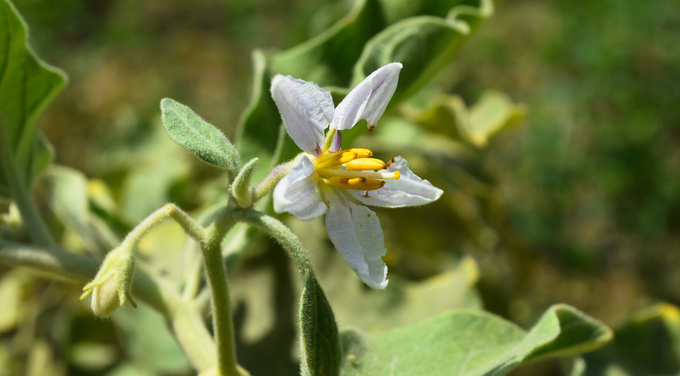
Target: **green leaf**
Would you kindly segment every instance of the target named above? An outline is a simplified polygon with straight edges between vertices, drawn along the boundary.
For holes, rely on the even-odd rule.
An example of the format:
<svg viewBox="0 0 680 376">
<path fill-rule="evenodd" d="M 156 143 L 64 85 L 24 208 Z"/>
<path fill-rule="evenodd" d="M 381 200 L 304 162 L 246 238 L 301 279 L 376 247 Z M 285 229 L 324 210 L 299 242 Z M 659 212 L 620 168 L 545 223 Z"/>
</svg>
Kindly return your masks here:
<svg viewBox="0 0 680 376">
<path fill-rule="evenodd" d="M 594 376 L 617 375 L 625 376 L 646 375 L 676 375 L 680 369 L 680 308 L 666 303 L 650 307 L 638 313 L 615 330 L 615 340 L 609 345 L 595 352 L 583 356 L 580 361 L 581 369 L 573 375 L 586 376 Z"/>
<path fill-rule="evenodd" d="M 17 189 L 29 192 L 35 179 L 47 166 L 52 158 L 52 150 L 36 126 L 36 121 L 46 105 L 65 84 L 66 78 L 62 72 L 46 64 L 37 57 L 28 44 L 28 32 L 26 24 L 12 4 L 6 0 L 0 0 L 0 114 L 2 122 L 0 130 L 0 194 L 6 195 L 12 192 L 16 193 Z"/>
<path fill-rule="evenodd" d="M 365 339 L 352 332 L 343 332 L 342 339 L 345 358 L 341 375 L 375 375 L 379 374 L 402 375 L 451 375 L 464 376 L 505 374 L 522 363 L 541 358 L 570 355 L 595 349 L 611 339 L 611 331 L 601 323 L 566 305 L 557 305 L 550 308 L 528 332 L 496 316 L 478 311 L 447 313 L 417 324 L 385 332 Z"/>
<path fill-rule="evenodd" d="M 492 2 L 488 0 L 474 1 L 475 5 L 460 5 L 452 6 L 446 18 L 427 16 L 411 17 L 391 25 L 370 40 L 366 45 L 354 68 L 352 83 L 357 84 L 376 69 L 388 63 L 396 61 L 401 62 L 404 66 L 399 78 L 399 85 L 390 104 L 392 106 L 413 94 L 432 78 L 442 67 L 451 62 L 452 58 L 460 49 L 480 22 L 491 15 L 493 10 Z"/>
<path fill-rule="evenodd" d="M 200 159 L 212 165 L 226 169 L 235 175 L 239 166 L 239 154 L 224 134 L 214 126 L 204 120 L 188 107 L 170 98 L 163 98 L 160 105 L 162 122 L 170 137 L 176 142 L 190 151 Z"/>
<path fill-rule="evenodd" d="M 314 275 L 310 273 L 306 279 L 301 299 L 300 318 L 302 349 L 302 359 L 301 363 L 302 375 L 307 376 L 327 376 L 338 375 L 341 361 L 341 354 L 338 331 L 333 312 L 323 292 Z"/>
</svg>

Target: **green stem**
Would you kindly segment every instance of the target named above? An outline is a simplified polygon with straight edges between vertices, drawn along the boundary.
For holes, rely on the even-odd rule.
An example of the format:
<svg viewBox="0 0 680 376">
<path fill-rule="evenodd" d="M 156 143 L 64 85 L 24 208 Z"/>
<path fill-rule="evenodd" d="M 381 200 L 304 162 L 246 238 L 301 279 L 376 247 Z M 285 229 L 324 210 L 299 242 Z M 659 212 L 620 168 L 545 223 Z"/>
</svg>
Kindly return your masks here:
<svg viewBox="0 0 680 376">
<path fill-rule="evenodd" d="M 8 136 L 3 124 L 0 123 L 0 159 L 1 171 L 5 178 L 11 195 L 14 199 L 20 212 L 24 226 L 32 240 L 37 244 L 45 246 L 54 246 L 56 245 L 36 206 L 31 197 L 29 189 L 24 184 L 25 180 L 20 175 L 17 171 Z"/>
<path fill-rule="evenodd" d="M 229 217 L 230 211 L 226 208 L 216 219 L 207 231 L 206 241 L 201 244 L 204 257 L 204 266 L 212 298 L 212 312 L 217 350 L 218 370 L 220 376 L 240 376 L 241 374 L 237 365 L 233 327 L 230 304 L 229 291 L 224 264 L 221 252 L 221 242 L 232 223 Z"/>
<path fill-rule="evenodd" d="M 168 218 L 172 218 L 184 229 L 187 234 L 198 241 L 203 241 L 206 235 L 204 229 L 186 213 L 174 204 L 166 204 L 158 209 L 146 218 L 133 229 L 122 242 L 127 243 L 134 249 L 142 237 L 156 225 Z"/>
<path fill-rule="evenodd" d="M 253 202 L 257 201 L 266 195 L 273 190 L 278 182 L 286 175 L 291 171 L 293 167 L 295 162 L 299 156 L 287 162 L 280 164 L 273 168 L 267 177 L 254 189 L 253 196 Z"/>
</svg>

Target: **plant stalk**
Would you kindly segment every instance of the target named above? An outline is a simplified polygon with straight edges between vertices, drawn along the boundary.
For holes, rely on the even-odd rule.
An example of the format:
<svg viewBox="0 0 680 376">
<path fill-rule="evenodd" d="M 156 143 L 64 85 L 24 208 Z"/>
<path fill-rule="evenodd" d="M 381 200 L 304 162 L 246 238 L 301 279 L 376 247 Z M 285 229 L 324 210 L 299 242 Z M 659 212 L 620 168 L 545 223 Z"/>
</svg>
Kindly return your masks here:
<svg viewBox="0 0 680 376">
<path fill-rule="evenodd" d="M 207 230 L 206 241 L 201 244 L 205 264 L 204 265 L 212 298 L 212 313 L 217 351 L 217 363 L 220 376 L 241 376 L 242 374 L 237 364 L 233 325 L 230 303 L 229 290 L 223 258 L 221 252 L 221 242 L 232 223 L 229 210 L 225 208 Z"/>
</svg>

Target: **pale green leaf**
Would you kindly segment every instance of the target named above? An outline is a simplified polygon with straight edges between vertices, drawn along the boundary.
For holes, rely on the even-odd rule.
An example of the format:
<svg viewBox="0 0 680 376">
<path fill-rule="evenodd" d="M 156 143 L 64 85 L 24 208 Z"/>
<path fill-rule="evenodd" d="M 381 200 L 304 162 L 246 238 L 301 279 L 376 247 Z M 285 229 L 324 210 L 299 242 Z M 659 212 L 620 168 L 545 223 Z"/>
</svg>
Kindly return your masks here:
<svg viewBox="0 0 680 376">
<path fill-rule="evenodd" d="M 233 173 L 237 172 L 239 165 L 239 154 L 224 134 L 214 126 L 203 119 L 187 106 L 169 98 L 163 98 L 160 105 L 162 122 L 170 137 L 176 142 L 190 151 L 200 159 L 212 165 L 226 169 Z"/>
<path fill-rule="evenodd" d="M 76 170 L 61 166 L 53 166 L 46 172 L 46 182 L 49 189 L 49 197 L 48 204 L 54 213 L 65 226 L 79 236 L 88 250 L 96 253 L 103 254 L 112 249 L 118 244 L 119 240 L 115 234 L 104 223 L 96 217 L 91 215 L 88 202 L 88 191 L 87 180 L 83 174 Z"/>
<path fill-rule="evenodd" d="M 595 349 L 611 339 L 611 331 L 601 323 L 566 305 L 557 305 L 549 309 L 528 332 L 496 316 L 479 311 L 461 311 L 444 314 L 416 324 L 364 338 L 353 332 L 342 333 L 345 357 L 341 375 L 430 375 L 485 376 L 505 374 L 522 363 L 539 358 L 570 355 Z"/>
</svg>

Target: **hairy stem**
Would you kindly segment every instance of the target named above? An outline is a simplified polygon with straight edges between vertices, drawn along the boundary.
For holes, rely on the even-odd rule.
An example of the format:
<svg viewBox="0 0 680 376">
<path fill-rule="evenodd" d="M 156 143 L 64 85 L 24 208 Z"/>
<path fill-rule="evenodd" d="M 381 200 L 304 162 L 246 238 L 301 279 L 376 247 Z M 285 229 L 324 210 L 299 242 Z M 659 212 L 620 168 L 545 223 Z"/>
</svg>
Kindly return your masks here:
<svg viewBox="0 0 680 376">
<path fill-rule="evenodd" d="M 141 238 L 156 225 L 168 218 L 174 219 L 185 231 L 191 237 L 199 241 L 203 241 L 206 235 L 205 230 L 186 213 L 174 204 L 169 203 L 160 208 L 147 217 L 132 230 L 123 241 L 123 243 L 129 242 L 132 247 L 136 247 Z"/>
<path fill-rule="evenodd" d="M 257 201 L 266 195 L 273 190 L 277 183 L 286 175 L 291 171 L 297 158 L 297 157 L 292 160 L 278 165 L 274 167 L 267 177 L 254 189 L 253 196 L 253 202 Z"/>
<path fill-rule="evenodd" d="M 226 277 L 226 272 L 221 251 L 221 242 L 231 225 L 230 210 L 225 208 L 217 217 L 213 223 L 207 230 L 207 235 L 201 247 L 204 257 L 204 265 L 212 298 L 212 312 L 217 350 L 219 376 L 241 376 L 236 358 L 234 334 L 230 303 L 229 288 Z"/>
</svg>

